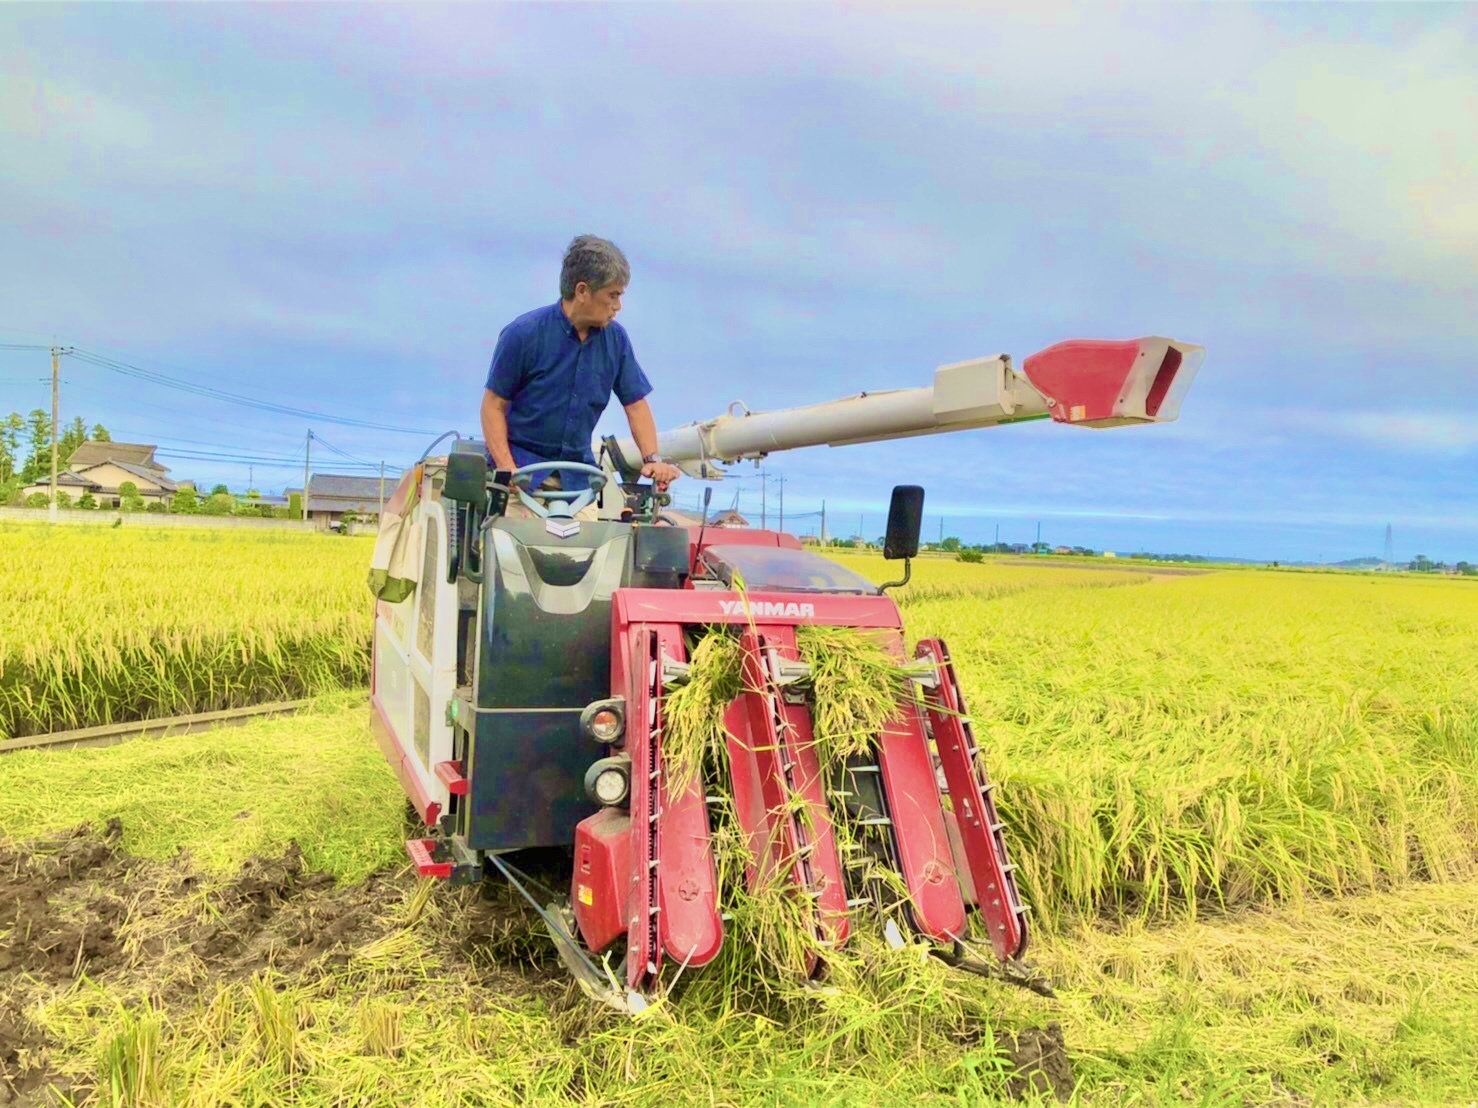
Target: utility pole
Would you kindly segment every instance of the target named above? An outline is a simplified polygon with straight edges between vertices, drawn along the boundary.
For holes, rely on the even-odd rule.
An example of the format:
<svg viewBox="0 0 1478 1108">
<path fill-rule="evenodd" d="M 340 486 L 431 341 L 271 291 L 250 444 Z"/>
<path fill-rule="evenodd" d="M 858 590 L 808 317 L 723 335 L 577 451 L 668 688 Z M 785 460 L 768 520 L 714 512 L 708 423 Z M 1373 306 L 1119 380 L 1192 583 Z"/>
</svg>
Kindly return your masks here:
<svg viewBox="0 0 1478 1108">
<path fill-rule="evenodd" d="M 994 545 L 998 553 L 1000 541 L 999 535 L 1000 526 L 998 522 L 995 526 L 995 538 Z"/>
<path fill-rule="evenodd" d="M 779 485 L 779 524 L 778 529 L 783 532 L 784 530 L 784 507 L 783 494 L 785 479 L 783 472 L 776 477 Z"/>
<path fill-rule="evenodd" d="M 864 525 L 863 518 L 863 514 L 859 512 L 859 520 L 858 537 L 865 539 Z"/>
<path fill-rule="evenodd" d="M 309 428 L 306 439 L 304 481 L 302 495 L 302 518 L 305 523 L 308 519 L 308 493 L 309 471 L 311 456 L 311 443 L 313 439 L 313 433 Z"/>
<path fill-rule="evenodd" d="M 1041 524 L 1038 520 L 1036 535 L 1036 542 L 1034 548 L 1034 553 L 1038 554 L 1042 554 L 1041 545 Z"/>
<path fill-rule="evenodd" d="M 825 502 L 823 499 L 821 509 L 820 541 L 823 547 L 827 544 L 826 525 L 826 509 Z"/>
<path fill-rule="evenodd" d="M 254 465 L 249 463 L 249 471 L 248 492 L 254 487 Z"/>
<path fill-rule="evenodd" d="M 762 529 L 767 529 L 767 475 L 762 466 L 760 472 L 762 484 L 761 488 L 762 492 Z"/>
<path fill-rule="evenodd" d="M 384 499 L 384 461 L 382 460 L 380 464 L 379 487 L 379 511 L 377 517 L 377 525 L 383 517 Z"/>
<path fill-rule="evenodd" d="M 942 514 L 939 523 L 939 542 L 941 545 L 944 537 L 944 518 Z"/>
<path fill-rule="evenodd" d="M 59 425 L 59 360 L 62 355 L 71 353 L 71 348 L 62 348 L 53 344 L 50 350 L 52 362 L 52 401 L 49 523 L 58 523 L 58 447 Z"/>
</svg>

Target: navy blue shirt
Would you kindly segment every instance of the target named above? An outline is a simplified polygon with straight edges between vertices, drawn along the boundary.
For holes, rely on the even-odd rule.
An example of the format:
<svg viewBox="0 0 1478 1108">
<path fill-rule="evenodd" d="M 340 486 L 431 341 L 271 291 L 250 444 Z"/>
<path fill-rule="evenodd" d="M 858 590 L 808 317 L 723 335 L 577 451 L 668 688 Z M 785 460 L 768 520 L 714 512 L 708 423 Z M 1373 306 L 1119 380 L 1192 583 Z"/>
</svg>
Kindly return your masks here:
<svg viewBox="0 0 1478 1108">
<path fill-rule="evenodd" d="M 626 330 L 614 321 L 601 328 L 590 328 L 583 344 L 558 303 L 520 315 L 501 331 L 492 359 L 485 387 L 510 402 L 507 418 L 510 450 L 517 466 L 558 460 L 596 464 L 591 448 L 593 431 L 613 392 L 624 407 L 647 397 L 652 388 L 635 358 Z M 568 490 L 589 487 L 585 475 L 561 473 L 562 487 Z"/>
</svg>

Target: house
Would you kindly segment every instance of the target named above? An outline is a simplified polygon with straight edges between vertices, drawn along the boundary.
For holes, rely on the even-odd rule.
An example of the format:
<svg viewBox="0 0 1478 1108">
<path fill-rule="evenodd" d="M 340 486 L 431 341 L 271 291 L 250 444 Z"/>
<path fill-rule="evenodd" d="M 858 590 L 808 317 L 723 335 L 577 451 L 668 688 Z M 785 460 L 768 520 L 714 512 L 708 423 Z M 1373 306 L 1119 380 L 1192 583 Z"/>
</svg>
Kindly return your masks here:
<svg viewBox="0 0 1478 1108">
<path fill-rule="evenodd" d="M 1060 545 L 1054 548 L 1053 553 L 1059 555 L 1067 555 L 1073 553 L 1070 547 L 1064 545 Z"/>
<path fill-rule="evenodd" d="M 732 529 L 749 528 L 750 524 L 737 510 L 729 509 L 717 513 L 709 519 L 708 526 Z"/>
<path fill-rule="evenodd" d="M 88 441 L 79 446 L 68 461 L 68 469 L 57 474 L 58 493 L 66 493 L 75 504 L 84 494 L 91 494 L 100 509 L 121 507 L 120 486 L 132 481 L 144 503 L 158 503 L 166 506 L 178 487 L 178 483 L 169 478 L 167 468 L 154 461 L 155 445 Z M 49 473 L 45 478 L 21 490 L 23 497 L 38 493 L 50 496 Z"/>
<path fill-rule="evenodd" d="M 328 530 L 341 523 L 345 513 L 352 512 L 361 519 L 378 521 L 382 496 L 388 498 L 394 491 L 396 482 L 394 478 L 365 477 L 315 473 L 310 475 L 306 500 L 308 516 L 320 530 Z"/>
</svg>

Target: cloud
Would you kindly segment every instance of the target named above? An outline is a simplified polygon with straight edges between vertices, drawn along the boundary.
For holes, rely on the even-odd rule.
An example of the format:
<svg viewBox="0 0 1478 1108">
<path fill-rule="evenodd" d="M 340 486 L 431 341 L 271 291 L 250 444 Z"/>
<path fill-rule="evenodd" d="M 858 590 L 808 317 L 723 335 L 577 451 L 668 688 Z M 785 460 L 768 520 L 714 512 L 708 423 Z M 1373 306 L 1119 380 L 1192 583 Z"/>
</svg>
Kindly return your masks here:
<svg viewBox="0 0 1478 1108">
<path fill-rule="evenodd" d="M 1463 455 L 1478 448 L 1478 411 L 1467 413 L 1450 413 L 1404 409 L 1387 411 L 1304 411 L 1282 414 L 1277 417 L 1286 425 L 1387 449 L 1422 455 Z"/>
</svg>

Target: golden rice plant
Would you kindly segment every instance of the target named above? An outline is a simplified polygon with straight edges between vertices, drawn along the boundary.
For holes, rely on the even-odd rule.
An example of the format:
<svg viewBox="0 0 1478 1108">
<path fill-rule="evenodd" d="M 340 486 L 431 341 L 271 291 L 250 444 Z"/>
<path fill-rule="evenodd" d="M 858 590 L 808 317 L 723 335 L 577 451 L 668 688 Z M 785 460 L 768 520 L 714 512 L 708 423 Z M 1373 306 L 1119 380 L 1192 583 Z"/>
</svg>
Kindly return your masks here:
<svg viewBox="0 0 1478 1108">
<path fill-rule="evenodd" d="M 0 739 L 112 722 L 228 708 L 363 684 L 368 677 L 371 606 L 362 584 L 369 548 L 366 540 L 283 531 L 103 529 L 0 525 L 0 589 L 8 600 L 0 610 Z"/>
</svg>

